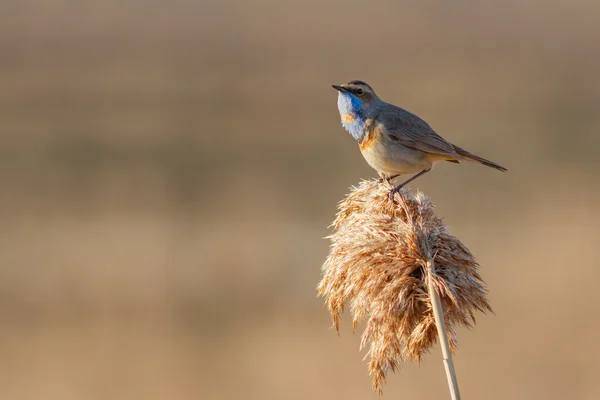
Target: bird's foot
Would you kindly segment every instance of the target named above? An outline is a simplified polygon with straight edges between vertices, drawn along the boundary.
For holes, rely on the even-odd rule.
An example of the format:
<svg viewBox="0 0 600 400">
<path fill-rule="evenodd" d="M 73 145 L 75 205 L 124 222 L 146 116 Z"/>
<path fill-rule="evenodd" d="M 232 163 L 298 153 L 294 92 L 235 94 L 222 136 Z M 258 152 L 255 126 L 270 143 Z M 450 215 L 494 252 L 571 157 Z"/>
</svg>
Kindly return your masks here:
<svg viewBox="0 0 600 400">
<path fill-rule="evenodd" d="M 395 195 L 400 193 L 400 191 L 404 185 L 402 184 L 395 187 L 391 190 L 390 191 L 388 195 L 390 202 L 391 200 L 394 204 L 398 204 L 395 199 Z"/>
</svg>

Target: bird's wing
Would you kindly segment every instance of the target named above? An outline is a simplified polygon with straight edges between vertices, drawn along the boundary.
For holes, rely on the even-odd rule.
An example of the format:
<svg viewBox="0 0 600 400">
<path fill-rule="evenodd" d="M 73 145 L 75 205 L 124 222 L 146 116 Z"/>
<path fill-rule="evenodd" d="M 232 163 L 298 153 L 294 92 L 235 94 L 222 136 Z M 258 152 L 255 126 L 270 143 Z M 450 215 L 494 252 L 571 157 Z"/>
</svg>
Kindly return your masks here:
<svg viewBox="0 0 600 400">
<path fill-rule="evenodd" d="M 453 145 L 437 134 L 427 123 L 417 116 L 401 108 L 395 107 L 393 109 L 380 112 L 376 119 L 377 123 L 383 125 L 383 129 L 390 139 L 396 141 L 405 146 L 425 152 L 443 155 L 451 156 L 459 159 L 463 159 L 456 151 Z"/>
</svg>

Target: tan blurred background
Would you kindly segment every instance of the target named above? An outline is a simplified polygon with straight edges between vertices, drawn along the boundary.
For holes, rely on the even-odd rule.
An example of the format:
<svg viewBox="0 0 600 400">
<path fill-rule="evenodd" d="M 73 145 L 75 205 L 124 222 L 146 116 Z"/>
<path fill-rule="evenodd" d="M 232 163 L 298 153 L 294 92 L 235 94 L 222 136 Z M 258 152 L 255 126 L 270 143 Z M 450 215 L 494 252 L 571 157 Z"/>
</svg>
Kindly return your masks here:
<svg viewBox="0 0 600 400">
<path fill-rule="evenodd" d="M 146 1 L 4 0 L 0 10 L 0 399 L 377 399 L 347 318 L 337 338 L 315 289 L 328 248 L 328 226 L 347 187 L 376 174 L 366 165 L 351 137 L 340 126 L 332 84 L 360 78 L 372 84 L 381 96 L 426 118 L 445 138 L 508 167 L 506 175 L 474 164 L 441 166 L 415 184 L 430 195 L 451 228 L 479 258 L 496 315 L 480 315 L 475 331 L 463 329 L 455 362 L 464 399 L 600 399 L 598 251 L 600 139 L 600 2 L 583 1 L 421 2 L 416 3 L 349 1 Z M 437 349 L 420 366 L 408 365 L 388 379 L 384 399 L 448 398 L 443 369 Z"/>
</svg>

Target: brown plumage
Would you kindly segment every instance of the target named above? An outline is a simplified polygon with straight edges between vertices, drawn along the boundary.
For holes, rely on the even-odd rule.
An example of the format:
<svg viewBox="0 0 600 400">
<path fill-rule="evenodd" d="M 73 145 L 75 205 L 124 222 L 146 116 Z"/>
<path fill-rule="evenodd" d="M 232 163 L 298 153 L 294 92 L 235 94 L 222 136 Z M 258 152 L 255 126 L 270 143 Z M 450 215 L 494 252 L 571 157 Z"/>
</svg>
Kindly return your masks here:
<svg viewBox="0 0 600 400">
<path fill-rule="evenodd" d="M 465 160 L 475 161 L 501 171 L 506 171 L 506 168 L 454 145 L 437 134 L 429 124 L 415 114 L 380 99 L 371 86 L 362 81 L 355 80 L 342 85 L 332 85 L 338 92 L 338 108 L 344 128 L 359 142 L 361 152 L 368 164 L 378 172 L 382 178 L 388 179 L 406 174 L 417 174 L 394 188 L 390 193 L 390 199 L 407 183 L 430 170 L 439 161 L 459 162 Z"/>
<path fill-rule="evenodd" d="M 455 151 L 460 155 L 464 157 L 478 162 L 489 167 L 494 168 L 503 172 L 507 171 L 507 169 L 491 161 L 478 156 L 471 153 L 457 146 L 454 146 Z"/>
</svg>

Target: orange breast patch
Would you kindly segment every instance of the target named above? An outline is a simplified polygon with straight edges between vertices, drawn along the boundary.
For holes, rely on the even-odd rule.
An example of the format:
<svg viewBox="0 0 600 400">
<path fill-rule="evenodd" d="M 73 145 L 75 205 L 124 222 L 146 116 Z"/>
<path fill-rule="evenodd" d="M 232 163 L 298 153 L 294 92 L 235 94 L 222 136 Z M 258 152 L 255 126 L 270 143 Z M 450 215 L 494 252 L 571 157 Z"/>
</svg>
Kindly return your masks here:
<svg viewBox="0 0 600 400">
<path fill-rule="evenodd" d="M 375 130 L 370 130 L 365 138 L 360 142 L 359 146 L 362 151 L 363 151 L 370 147 L 370 145 L 374 142 L 377 137 Z"/>
<path fill-rule="evenodd" d="M 343 118 L 344 122 L 349 123 L 353 122 L 356 118 L 354 114 L 350 113 L 347 113 L 343 115 Z"/>
</svg>

